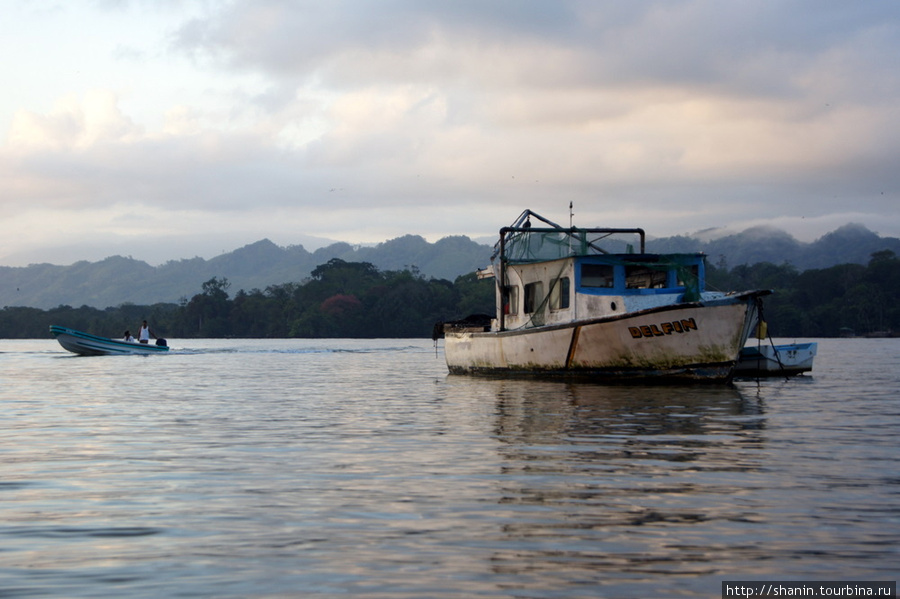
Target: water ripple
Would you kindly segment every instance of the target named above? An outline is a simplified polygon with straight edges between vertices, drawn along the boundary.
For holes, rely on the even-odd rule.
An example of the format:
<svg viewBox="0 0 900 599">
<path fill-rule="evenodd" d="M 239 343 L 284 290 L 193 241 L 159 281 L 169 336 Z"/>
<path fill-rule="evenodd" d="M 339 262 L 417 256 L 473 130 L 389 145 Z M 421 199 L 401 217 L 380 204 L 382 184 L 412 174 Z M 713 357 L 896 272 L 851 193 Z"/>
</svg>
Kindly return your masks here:
<svg viewBox="0 0 900 599">
<path fill-rule="evenodd" d="M 161 359 L 66 359 L 47 341 L 1 342 L 0 406 L 3 410 L 0 551 L 0 596 L 133 597 L 552 597 L 719 596 L 722 579 L 893 579 L 900 556 L 900 453 L 896 433 L 900 420 L 900 346 L 896 341 L 822 340 L 814 374 L 799 380 L 741 381 L 733 387 L 614 387 L 559 381 L 481 379 L 448 375 L 430 340 L 194 340 Z"/>
</svg>

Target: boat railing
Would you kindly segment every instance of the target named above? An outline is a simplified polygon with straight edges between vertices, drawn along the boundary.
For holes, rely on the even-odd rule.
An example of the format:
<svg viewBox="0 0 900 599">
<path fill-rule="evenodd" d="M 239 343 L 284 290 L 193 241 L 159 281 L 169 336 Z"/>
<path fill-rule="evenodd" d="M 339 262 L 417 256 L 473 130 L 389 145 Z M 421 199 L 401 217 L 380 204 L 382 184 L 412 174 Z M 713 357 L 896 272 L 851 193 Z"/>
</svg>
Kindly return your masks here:
<svg viewBox="0 0 900 599">
<path fill-rule="evenodd" d="M 643 229 L 637 228 L 622 229 L 618 228 L 596 228 L 584 229 L 576 228 L 566 229 L 523 226 L 525 227 L 505 227 L 500 230 L 500 238 L 494 257 L 499 256 L 503 262 L 526 262 L 543 261 L 578 256 L 599 255 L 613 253 L 625 253 L 618 251 L 611 251 L 600 246 L 599 243 L 615 235 L 639 235 L 639 254 L 645 253 L 645 233 Z"/>
</svg>

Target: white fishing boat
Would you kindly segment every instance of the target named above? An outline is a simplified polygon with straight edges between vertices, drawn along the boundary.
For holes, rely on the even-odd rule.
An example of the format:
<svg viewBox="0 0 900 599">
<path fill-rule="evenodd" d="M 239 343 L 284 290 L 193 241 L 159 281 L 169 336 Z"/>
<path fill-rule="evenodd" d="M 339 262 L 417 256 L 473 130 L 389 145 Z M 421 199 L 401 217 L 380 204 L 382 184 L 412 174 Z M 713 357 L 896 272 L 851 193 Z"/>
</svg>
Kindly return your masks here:
<svg viewBox="0 0 900 599">
<path fill-rule="evenodd" d="M 165 339 L 157 339 L 155 344 L 113 339 L 94 335 L 68 328 L 55 325 L 50 325 L 50 332 L 65 350 L 81 355 L 119 355 L 142 354 L 158 354 L 167 352 L 169 349 Z"/>
<path fill-rule="evenodd" d="M 764 290 L 724 293 L 705 290 L 705 263 L 703 254 L 646 254 L 643 229 L 564 228 L 527 209 L 512 226 L 501 229 L 490 268 L 479 272 L 479 276 L 495 278 L 496 314 L 484 321 L 470 319 L 443 324 L 445 358 L 451 374 L 509 374 L 581 376 L 600 381 L 697 381 L 726 382 L 731 380 L 738 357 L 757 318 L 760 298 L 770 292 Z M 639 252 L 623 243 L 620 236 L 639 237 Z M 545 225 L 533 227 L 532 218 Z"/>
<path fill-rule="evenodd" d="M 792 376 L 812 371 L 814 359 L 817 353 L 817 342 L 776 345 L 768 344 L 748 345 L 742 349 L 735 370 L 735 376 L 744 377 L 775 376 Z"/>
</svg>

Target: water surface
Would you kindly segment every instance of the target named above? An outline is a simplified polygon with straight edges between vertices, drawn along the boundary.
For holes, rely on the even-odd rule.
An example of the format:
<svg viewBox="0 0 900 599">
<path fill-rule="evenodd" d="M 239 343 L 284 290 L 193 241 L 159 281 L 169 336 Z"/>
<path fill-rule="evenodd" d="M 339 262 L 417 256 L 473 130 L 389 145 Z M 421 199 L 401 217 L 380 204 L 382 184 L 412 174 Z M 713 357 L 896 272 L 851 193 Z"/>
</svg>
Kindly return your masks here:
<svg viewBox="0 0 900 599">
<path fill-rule="evenodd" d="M 0 596 L 170 597 L 718 597 L 722 579 L 897 580 L 900 551 L 900 340 L 821 340 L 812 376 L 737 383 L 734 387 L 614 387 L 554 381 L 489 379 L 447 375 L 441 352 L 424 340 L 173 340 L 170 356 L 77 357 L 50 340 L 0 341 L 0 465 Z"/>
</svg>

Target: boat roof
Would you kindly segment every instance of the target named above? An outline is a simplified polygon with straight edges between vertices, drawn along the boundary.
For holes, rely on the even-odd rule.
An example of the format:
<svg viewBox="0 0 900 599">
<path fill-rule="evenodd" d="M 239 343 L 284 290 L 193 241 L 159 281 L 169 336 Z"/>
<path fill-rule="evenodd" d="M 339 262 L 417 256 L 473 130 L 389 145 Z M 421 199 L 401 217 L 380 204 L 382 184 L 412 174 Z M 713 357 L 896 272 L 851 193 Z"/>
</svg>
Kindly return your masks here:
<svg viewBox="0 0 900 599">
<path fill-rule="evenodd" d="M 656 262 L 660 261 L 681 264 L 702 259 L 703 254 L 645 254 L 645 231 L 640 228 L 594 228 L 562 227 L 530 210 L 525 210 L 513 224 L 500 230 L 500 238 L 496 245 L 492 261 L 498 256 L 507 264 L 523 264 L 549 261 L 573 257 L 604 256 L 606 262 Z M 546 226 L 533 226 L 532 218 L 541 223 Z"/>
</svg>

